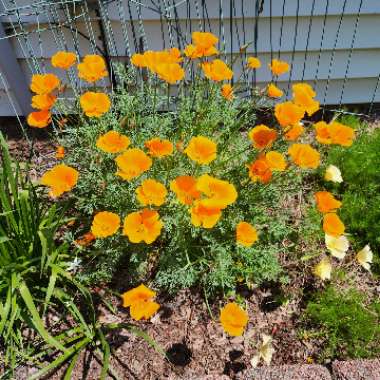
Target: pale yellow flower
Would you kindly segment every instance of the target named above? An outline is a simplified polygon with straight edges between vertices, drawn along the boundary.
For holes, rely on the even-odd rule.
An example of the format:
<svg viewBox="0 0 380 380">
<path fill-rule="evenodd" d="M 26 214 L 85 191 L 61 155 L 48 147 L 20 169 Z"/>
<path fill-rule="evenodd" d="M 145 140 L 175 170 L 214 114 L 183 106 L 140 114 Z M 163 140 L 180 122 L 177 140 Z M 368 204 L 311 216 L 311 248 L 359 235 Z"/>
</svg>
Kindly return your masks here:
<svg viewBox="0 0 380 380">
<path fill-rule="evenodd" d="M 272 337 L 268 335 L 264 334 L 262 336 L 262 344 L 260 345 L 258 353 L 252 358 L 250 362 L 253 368 L 257 367 L 257 366 L 262 358 L 265 363 L 268 366 L 271 362 L 274 351 L 275 351 L 272 345 Z"/>
<path fill-rule="evenodd" d="M 331 278 L 332 266 L 329 258 L 327 257 L 325 257 L 316 265 L 313 271 L 314 274 L 322 280 L 330 279 Z"/>
<path fill-rule="evenodd" d="M 339 183 L 343 182 L 343 180 L 340 169 L 337 167 L 333 165 L 329 165 L 326 170 L 325 175 L 325 177 L 324 177 L 326 181 L 330 181 L 334 182 Z"/>
<path fill-rule="evenodd" d="M 359 264 L 363 266 L 365 269 L 369 271 L 370 270 L 370 266 L 372 262 L 373 258 L 373 253 L 369 245 L 367 244 L 364 248 L 357 253 L 356 258 L 358 260 Z"/>
<path fill-rule="evenodd" d="M 346 253 L 349 248 L 349 242 L 346 236 L 342 235 L 343 236 L 336 237 L 326 234 L 325 235 L 325 241 L 327 249 L 330 251 L 331 255 L 339 259 L 343 259 L 345 257 Z"/>
</svg>

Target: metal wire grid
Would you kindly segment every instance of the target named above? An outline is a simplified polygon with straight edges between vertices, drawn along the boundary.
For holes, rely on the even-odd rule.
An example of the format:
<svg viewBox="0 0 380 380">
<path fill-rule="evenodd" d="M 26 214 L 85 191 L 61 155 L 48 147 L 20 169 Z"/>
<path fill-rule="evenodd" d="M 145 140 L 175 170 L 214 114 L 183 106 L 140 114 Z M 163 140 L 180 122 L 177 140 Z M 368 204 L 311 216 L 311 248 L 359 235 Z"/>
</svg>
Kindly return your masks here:
<svg viewBox="0 0 380 380">
<path fill-rule="evenodd" d="M 245 62 L 248 54 L 257 55 L 264 8 L 269 9 L 269 39 L 270 59 L 284 55 L 283 46 L 284 40 L 292 41 L 290 56 L 290 71 L 286 88 L 288 93 L 294 76 L 296 49 L 300 34 L 306 34 L 305 51 L 302 64 L 302 79 L 304 79 L 308 64 L 310 43 L 317 2 L 312 0 L 307 30 L 300 30 L 299 20 L 301 0 L 148 0 L 144 1 L 130 0 L 87 1 L 81 0 L 61 0 L 51 1 L 43 0 L 33 3 L 20 4 L 20 0 L 0 0 L 0 18 L 7 23 L 6 38 L 16 42 L 22 56 L 25 60 L 29 73 L 38 73 L 47 71 L 47 59 L 50 53 L 46 51 L 44 34 L 50 34 L 49 49 L 54 45 L 55 50 L 74 50 L 80 57 L 87 53 L 102 54 L 110 64 L 111 80 L 103 85 L 115 85 L 118 79 L 113 76 L 111 61 L 123 61 L 128 65 L 128 59 L 134 52 L 178 46 L 181 50 L 191 39 L 191 33 L 196 30 L 212 31 L 220 36 L 219 49 L 227 61 L 236 62 L 242 73 L 242 80 L 248 89 L 256 85 L 258 80 L 255 72 L 247 72 Z M 322 104 L 326 103 L 332 79 L 332 74 L 336 57 L 338 41 L 341 36 L 347 1 L 343 1 L 328 62 L 327 78 L 323 91 Z M 339 107 L 342 103 L 349 78 L 349 72 L 360 23 L 363 0 L 359 0 L 352 33 L 350 46 L 344 70 L 343 84 L 339 98 Z M 326 32 L 327 19 L 333 0 L 317 0 L 325 3 L 314 81 L 314 85 L 319 79 Z M 284 26 L 287 7 L 291 1 L 296 3 L 294 29 L 291 36 Z M 368 93 L 368 113 L 372 112 L 380 82 L 379 72 L 373 91 Z M 159 28 L 153 32 L 160 41 L 160 47 L 156 37 L 153 45 L 148 35 L 152 36 L 150 20 L 143 17 L 147 14 L 159 20 Z M 82 85 L 75 75 L 74 71 L 70 71 L 68 77 L 74 95 L 81 90 Z M 273 11 L 275 5 L 281 12 L 279 30 L 275 30 Z M 9 85 L 5 87 L 15 113 L 17 108 L 9 90 Z M 5 79 L 0 72 L 0 79 L 5 83 Z M 117 29 L 116 22 L 121 26 Z M 277 33 L 278 41 L 274 40 Z M 240 49 L 248 45 L 247 49 Z"/>
</svg>

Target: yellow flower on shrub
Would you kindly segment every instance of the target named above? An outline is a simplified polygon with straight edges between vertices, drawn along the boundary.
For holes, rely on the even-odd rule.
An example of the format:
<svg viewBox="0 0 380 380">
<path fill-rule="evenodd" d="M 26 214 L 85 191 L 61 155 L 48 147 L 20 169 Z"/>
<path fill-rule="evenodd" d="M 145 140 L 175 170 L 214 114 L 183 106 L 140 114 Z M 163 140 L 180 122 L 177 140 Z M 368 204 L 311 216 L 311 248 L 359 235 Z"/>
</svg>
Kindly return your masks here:
<svg viewBox="0 0 380 380">
<path fill-rule="evenodd" d="M 314 268 L 313 273 L 322 280 L 327 280 L 331 279 L 332 266 L 331 263 L 330 259 L 328 257 L 324 257 Z"/>
<path fill-rule="evenodd" d="M 149 154 L 153 157 L 161 158 L 168 155 L 171 155 L 173 151 L 173 145 L 169 140 L 157 138 L 153 138 L 153 139 L 146 141 L 144 145 L 149 150 Z"/>
<path fill-rule="evenodd" d="M 36 109 L 41 110 L 49 110 L 53 107 L 55 103 L 57 98 L 53 95 L 49 93 L 45 94 L 35 95 L 32 98 L 32 102 L 31 106 Z"/>
<path fill-rule="evenodd" d="M 267 92 L 268 96 L 274 98 L 278 98 L 282 97 L 284 93 L 283 92 L 282 90 L 278 88 L 275 84 L 272 83 L 268 85 Z"/>
<path fill-rule="evenodd" d="M 120 218 L 116 213 L 105 211 L 97 213 L 94 217 L 92 224 L 91 229 L 92 234 L 97 238 L 105 238 L 113 235 L 119 230 L 120 226 Z"/>
<path fill-rule="evenodd" d="M 290 127 L 299 124 L 304 115 L 304 109 L 297 105 L 293 103 L 288 101 L 283 103 L 276 104 L 275 109 L 275 116 L 277 120 L 282 127 Z"/>
<path fill-rule="evenodd" d="M 338 237 L 332 236 L 325 234 L 325 240 L 326 248 L 330 251 L 331 255 L 339 259 L 343 259 L 345 257 L 346 253 L 349 248 L 349 242 L 346 236 L 343 235 Z"/>
<path fill-rule="evenodd" d="M 249 57 L 247 60 L 247 64 L 250 69 L 257 69 L 261 67 L 261 61 L 256 57 Z"/>
<path fill-rule="evenodd" d="M 188 157 L 199 164 L 208 164 L 213 161 L 216 157 L 217 149 L 217 145 L 211 140 L 206 137 L 202 136 L 192 137 L 187 147 L 184 151 Z"/>
<path fill-rule="evenodd" d="M 258 235 L 256 229 L 250 224 L 246 222 L 242 221 L 241 220 L 236 227 L 236 239 L 238 243 L 246 247 L 251 247 L 258 239 Z"/>
<path fill-rule="evenodd" d="M 248 135 L 252 142 L 254 147 L 258 149 L 262 149 L 270 147 L 276 139 L 277 137 L 277 132 L 273 129 L 266 126 L 266 125 L 261 124 L 254 127 L 254 128 L 249 131 Z"/>
<path fill-rule="evenodd" d="M 108 112 L 111 106 L 110 100 L 107 94 L 103 93 L 98 93 L 89 91 L 80 96 L 80 104 L 82 109 L 86 116 L 91 117 L 101 117 L 104 113 Z"/>
<path fill-rule="evenodd" d="M 127 236 L 130 242 L 135 243 L 139 243 L 143 241 L 147 244 L 150 244 L 154 242 L 160 234 L 163 224 L 161 220 L 157 211 L 148 209 L 144 209 L 140 211 L 133 212 L 127 215 L 124 220 L 123 235 Z"/>
<path fill-rule="evenodd" d="M 330 181 L 338 183 L 342 183 L 343 181 L 343 180 L 340 169 L 337 167 L 333 165 L 329 165 L 326 170 L 324 178 L 326 181 Z"/>
<path fill-rule="evenodd" d="M 157 181 L 152 179 L 145 179 L 142 183 L 136 190 L 137 198 L 140 203 L 145 206 L 150 205 L 161 206 L 165 201 L 167 195 L 167 191 L 164 185 Z"/>
<path fill-rule="evenodd" d="M 271 151 L 266 153 L 265 157 L 268 164 L 271 170 L 276 171 L 284 171 L 286 168 L 287 164 L 285 158 L 281 153 L 275 151 Z"/>
<path fill-rule="evenodd" d="M 299 123 L 295 125 L 290 127 L 287 130 L 284 137 L 285 137 L 286 140 L 291 141 L 296 141 L 305 131 L 305 129 L 301 123 Z"/>
<path fill-rule="evenodd" d="M 300 83 L 292 85 L 293 93 L 293 102 L 305 110 L 310 117 L 319 110 L 320 103 L 313 98 L 317 95 L 309 84 L 305 83 Z"/>
<path fill-rule="evenodd" d="M 60 82 L 59 78 L 55 75 L 50 73 L 48 74 L 34 74 L 32 77 L 30 88 L 32 92 L 33 92 L 40 95 L 50 93 L 59 87 L 60 83 Z"/>
<path fill-rule="evenodd" d="M 356 258 L 361 266 L 362 266 L 367 270 L 369 271 L 370 270 L 370 266 L 373 260 L 373 253 L 369 245 L 367 244 L 365 247 L 356 254 Z"/>
<path fill-rule="evenodd" d="M 200 198 L 201 192 L 197 188 L 197 181 L 194 177 L 185 175 L 184 176 L 180 176 L 170 182 L 170 189 L 175 193 L 180 203 L 187 205 L 191 205 L 195 200 Z"/>
<path fill-rule="evenodd" d="M 228 67 L 226 63 L 219 59 L 216 59 L 210 62 L 205 62 L 202 64 L 202 68 L 205 76 L 209 79 L 216 81 L 231 80 L 233 76 L 233 71 Z"/>
<path fill-rule="evenodd" d="M 336 199 L 335 198 L 330 192 L 326 191 L 319 191 L 314 194 L 317 205 L 318 210 L 323 213 L 335 212 L 335 211 L 341 207 L 342 203 Z"/>
<path fill-rule="evenodd" d="M 130 144 L 130 139 L 126 136 L 121 134 L 116 131 L 110 131 L 100 136 L 97 140 L 96 146 L 103 151 L 109 153 L 119 153 L 126 150 Z"/>
<path fill-rule="evenodd" d="M 51 59 L 52 66 L 58 68 L 65 70 L 69 69 L 69 68 L 75 64 L 76 60 L 76 54 L 69 52 L 63 51 L 59 51 L 53 55 Z"/>
<path fill-rule="evenodd" d="M 32 127 L 39 128 L 43 128 L 48 126 L 51 122 L 51 113 L 47 110 L 41 110 L 43 111 L 32 112 L 28 115 L 27 120 L 28 125 Z"/>
<path fill-rule="evenodd" d="M 196 200 L 190 210 L 191 216 L 191 220 L 192 224 L 196 227 L 200 227 L 201 226 L 208 229 L 214 227 L 219 220 L 222 214 L 221 209 L 214 205 L 210 205 L 206 204 L 204 200 Z"/>
<path fill-rule="evenodd" d="M 289 71 L 289 65 L 287 62 L 276 59 L 273 59 L 271 63 L 268 65 L 274 76 L 279 76 Z"/>
<path fill-rule="evenodd" d="M 157 296 L 155 292 L 148 288 L 143 284 L 142 284 L 137 287 L 130 290 L 122 294 L 123 307 L 130 307 L 130 313 L 132 318 L 136 320 L 147 319 L 151 318 L 158 310 L 160 307 L 160 305 L 152 300 Z"/>
<path fill-rule="evenodd" d="M 338 237 L 344 234 L 345 230 L 345 226 L 336 213 L 328 213 L 324 215 L 323 224 L 323 229 L 325 233 L 331 236 Z"/>
<path fill-rule="evenodd" d="M 207 174 L 205 174 L 200 177 L 197 180 L 196 188 L 204 194 L 208 198 L 203 201 L 203 205 L 211 205 L 221 209 L 225 208 L 236 201 L 238 195 L 234 185 L 226 181 L 215 178 Z"/>
<path fill-rule="evenodd" d="M 289 147 L 288 152 L 292 159 L 295 164 L 304 169 L 310 168 L 314 169 L 318 167 L 320 163 L 320 155 L 318 151 L 313 148 L 308 144 L 294 144 Z"/>
<path fill-rule="evenodd" d="M 81 63 L 77 65 L 78 71 L 78 77 L 90 83 L 93 83 L 107 76 L 108 74 L 105 61 L 102 56 L 96 55 L 86 55 Z"/>
<path fill-rule="evenodd" d="M 44 173 L 41 179 L 41 183 L 42 185 L 50 187 L 50 196 L 57 197 L 61 195 L 65 192 L 70 191 L 77 183 L 79 175 L 79 172 L 73 168 L 65 165 L 66 164 L 60 164 L 55 166 L 51 169 Z"/>
<path fill-rule="evenodd" d="M 183 79 L 185 75 L 185 71 L 184 70 L 179 64 L 175 63 L 165 63 L 161 64 L 156 65 L 156 72 L 159 78 L 165 81 L 170 84 L 174 84 L 178 81 L 182 80 Z"/>
<path fill-rule="evenodd" d="M 253 182 L 257 182 L 266 183 L 270 182 L 270 181 L 272 177 L 272 171 L 266 158 L 264 155 L 260 155 L 255 161 L 248 165 L 247 165 L 249 172 L 249 176 Z"/>
<path fill-rule="evenodd" d="M 151 158 L 144 153 L 141 149 L 133 148 L 129 149 L 120 155 L 115 158 L 116 163 L 118 168 L 116 174 L 122 178 L 129 181 L 134 178 L 140 175 L 150 169 L 152 162 Z"/>
<path fill-rule="evenodd" d="M 248 322 L 248 313 L 244 310 L 237 304 L 233 302 L 224 306 L 221 310 L 220 317 L 220 321 L 223 328 L 225 332 L 232 336 L 241 336 Z"/>
<path fill-rule="evenodd" d="M 233 100 L 234 96 L 234 94 L 232 86 L 229 84 L 224 84 L 221 89 L 221 93 L 224 98 L 229 101 Z"/>
</svg>

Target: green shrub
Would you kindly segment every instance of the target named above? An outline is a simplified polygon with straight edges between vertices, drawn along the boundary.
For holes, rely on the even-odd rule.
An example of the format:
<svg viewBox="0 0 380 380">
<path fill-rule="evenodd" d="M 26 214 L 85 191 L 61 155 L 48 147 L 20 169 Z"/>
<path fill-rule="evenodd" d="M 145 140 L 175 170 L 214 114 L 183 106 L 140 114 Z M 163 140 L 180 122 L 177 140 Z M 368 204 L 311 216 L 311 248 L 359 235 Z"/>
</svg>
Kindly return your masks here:
<svg viewBox="0 0 380 380">
<path fill-rule="evenodd" d="M 380 252 L 380 172 L 380 130 L 378 129 L 373 132 L 361 134 L 352 146 L 346 149 L 336 148 L 331 149 L 328 156 L 328 163 L 338 166 L 341 170 L 344 182 L 340 185 L 339 192 L 342 196 L 343 204 L 340 214 L 347 228 L 349 233 L 353 234 L 357 247 L 361 249 L 364 245 L 369 243 L 375 253 Z"/>
<path fill-rule="evenodd" d="M 317 294 L 308 302 L 303 319 L 308 322 L 308 326 L 317 329 L 321 329 L 318 334 L 324 341 L 322 359 L 366 358 L 376 356 L 380 351 L 380 302 L 367 303 L 367 294 L 354 289 L 342 290 L 335 290 L 333 286 L 329 286 L 323 291 Z"/>
</svg>

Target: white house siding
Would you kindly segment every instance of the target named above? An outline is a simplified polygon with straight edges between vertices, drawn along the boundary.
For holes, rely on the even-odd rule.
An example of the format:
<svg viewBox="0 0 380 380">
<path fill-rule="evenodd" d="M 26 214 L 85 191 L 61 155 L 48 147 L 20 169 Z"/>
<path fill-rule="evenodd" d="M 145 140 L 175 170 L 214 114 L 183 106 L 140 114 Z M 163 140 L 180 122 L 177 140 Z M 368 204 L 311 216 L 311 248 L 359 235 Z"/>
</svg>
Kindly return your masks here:
<svg viewBox="0 0 380 380">
<path fill-rule="evenodd" d="M 316 87 L 320 101 L 329 104 L 367 103 L 372 100 L 380 71 L 380 0 L 347 0 L 343 18 L 341 14 L 345 0 L 330 0 L 326 18 L 326 0 L 286 0 L 283 15 L 283 0 L 265 0 L 263 10 L 258 19 L 257 53 L 252 43 L 247 50 L 247 55 L 256 55 L 263 61 L 263 67 L 257 71 L 257 86 L 265 86 L 271 78 L 267 65 L 273 57 L 280 57 L 292 64 L 292 72 L 280 78 L 278 85 L 286 90 L 289 84 L 303 79 Z M 229 61 L 238 54 L 242 44 L 254 41 L 255 36 L 255 0 L 206 0 L 206 9 L 202 9 L 202 1 L 192 0 L 186 1 L 176 0 L 178 21 L 165 21 L 162 30 L 159 14 L 147 8 L 136 6 L 139 2 L 151 5 L 150 1 L 130 1 L 130 8 L 137 38 L 145 42 L 145 49 L 160 49 L 178 44 L 176 30 L 181 30 L 182 37 L 189 43 L 192 31 L 205 27 L 220 36 L 220 49 L 226 52 L 225 59 Z M 25 37 L 10 37 L 16 55 L 28 79 L 36 69 L 57 72 L 50 67 L 49 58 L 59 49 L 67 48 L 74 51 L 76 39 L 81 55 L 94 52 L 90 42 L 75 32 L 75 28 L 80 32 L 93 38 L 98 46 L 102 47 L 99 25 L 94 19 L 93 5 L 88 4 L 92 21 L 90 26 L 87 21 L 86 9 L 78 0 L 73 7 L 64 5 L 64 12 L 55 5 L 47 8 L 42 5 L 46 2 L 35 2 L 32 8 L 30 0 L 7 0 L 4 11 L 0 13 L 9 33 L 13 34 L 12 25 L 17 19 L 13 11 L 17 5 Z M 135 50 L 127 0 L 115 0 L 102 8 L 111 56 L 124 61 Z M 0 116 L 14 113 L 4 89 L 4 83 L 0 79 Z M 67 27 L 51 30 L 52 23 L 58 16 Z M 239 77 L 243 66 L 239 59 L 234 66 L 235 77 Z M 172 6 L 173 0 L 155 1 L 162 5 Z M 174 9 L 169 7 L 167 17 L 174 17 Z M 380 102 L 380 88 L 373 99 Z M 204 23 L 202 17 L 206 13 L 209 19 Z M 231 23 L 229 17 L 231 10 L 234 16 Z M 72 18 L 72 23 L 68 22 L 67 14 Z M 222 13 L 224 22 L 219 21 Z M 362 4 L 358 18 L 359 5 Z M 311 17 L 313 3 L 314 9 Z"/>
</svg>

